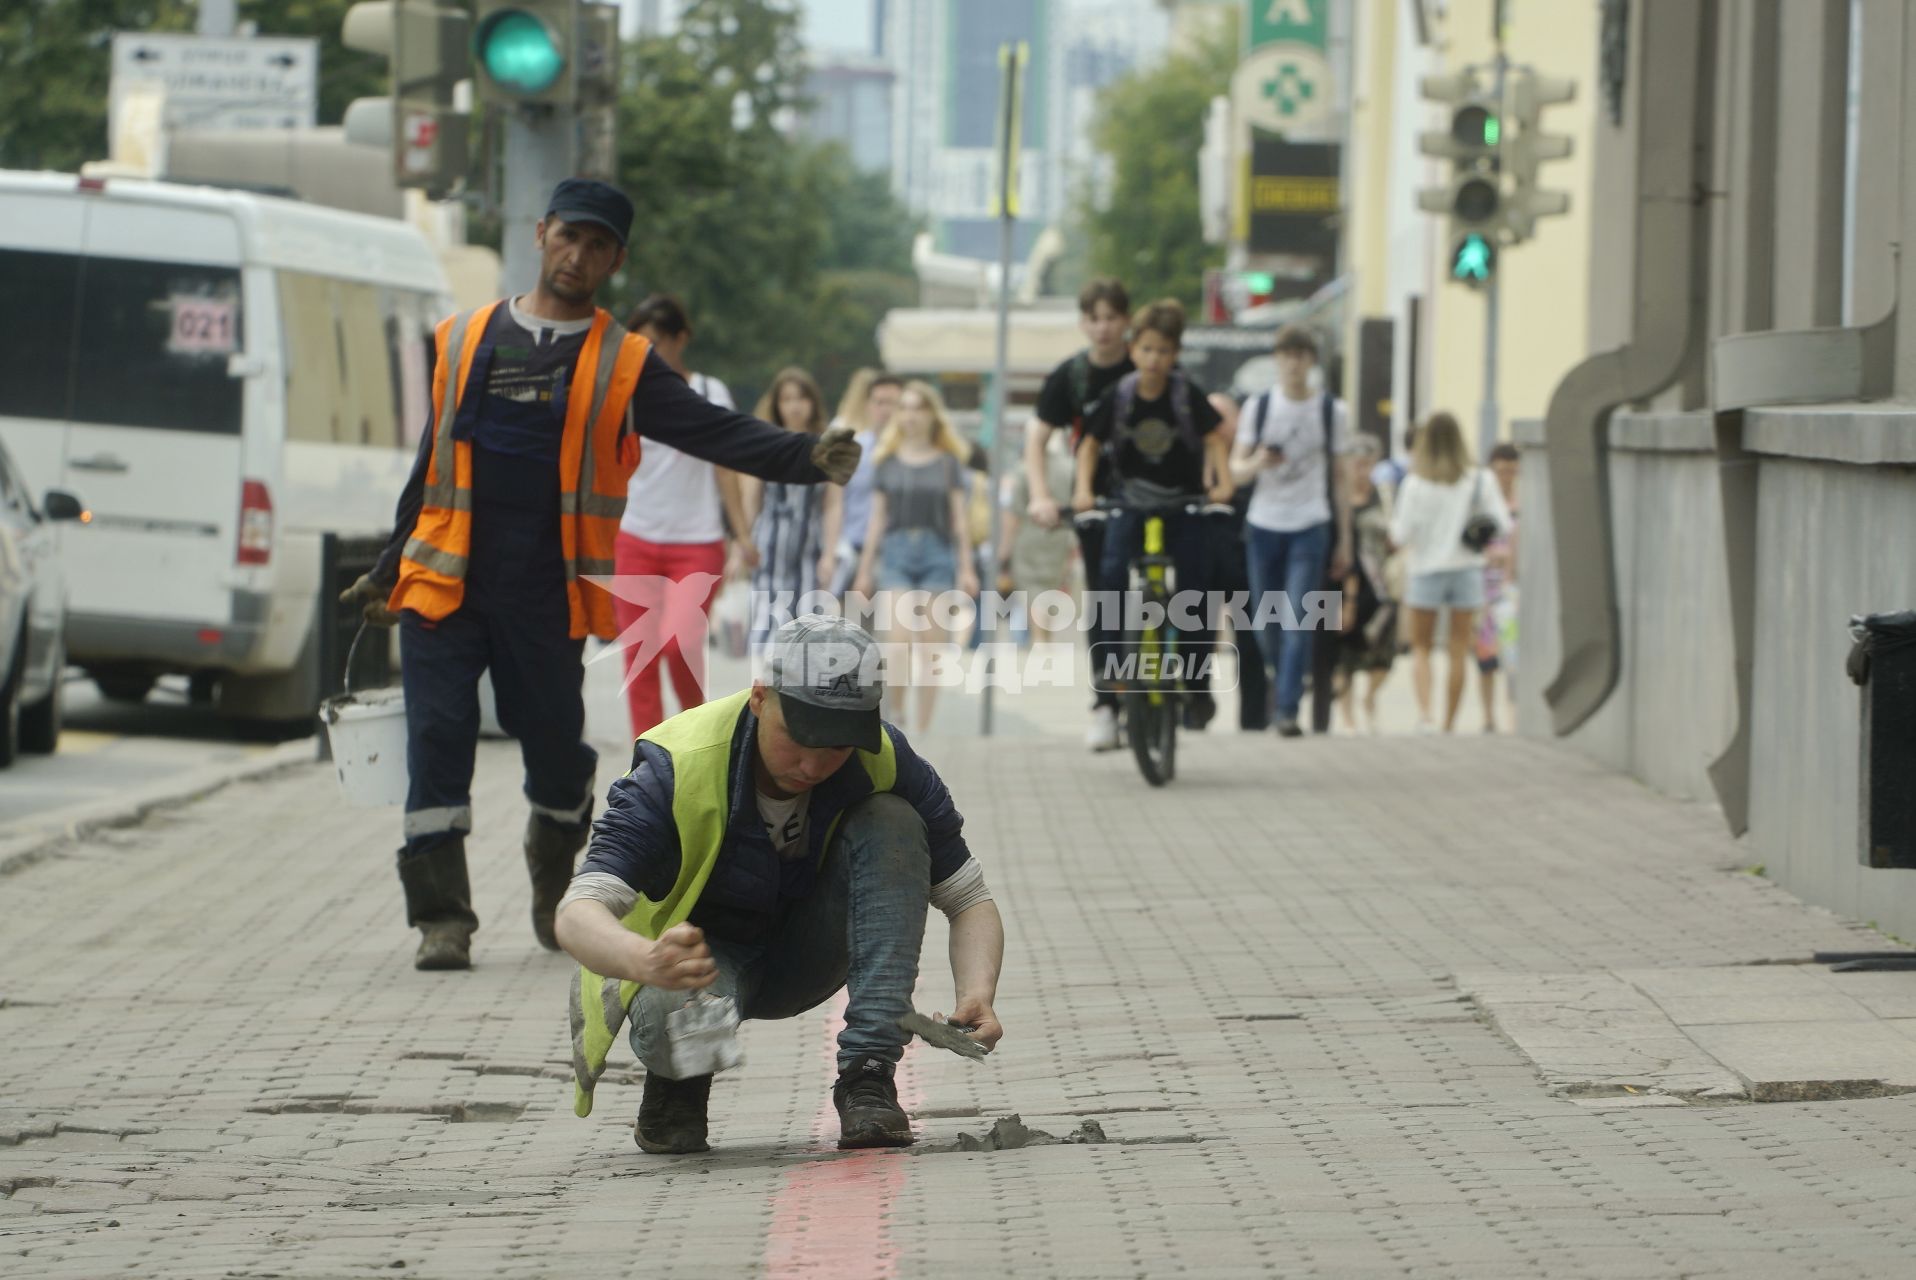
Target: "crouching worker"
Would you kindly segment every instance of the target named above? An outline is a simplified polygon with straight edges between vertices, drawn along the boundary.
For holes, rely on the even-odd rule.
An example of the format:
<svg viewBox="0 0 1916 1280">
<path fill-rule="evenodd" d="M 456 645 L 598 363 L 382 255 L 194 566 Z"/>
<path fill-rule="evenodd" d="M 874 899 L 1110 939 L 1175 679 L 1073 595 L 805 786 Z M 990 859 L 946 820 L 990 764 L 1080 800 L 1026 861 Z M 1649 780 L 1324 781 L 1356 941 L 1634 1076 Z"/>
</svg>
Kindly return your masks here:
<svg viewBox="0 0 1916 1280">
<path fill-rule="evenodd" d="M 1004 1034 L 993 1008 L 1003 951 L 1002 920 L 962 835 L 962 819 L 938 775 L 880 715 L 879 652 L 870 634 L 843 618 L 801 616 L 778 629 L 765 670 L 750 689 L 671 717 L 638 739 L 631 772 L 613 785 L 582 865 L 557 914 L 558 941 L 583 966 L 571 1000 L 577 1113 L 586 1116 L 612 1041 L 629 1018 L 631 1047 L 647 1072 L 634 1135 L 641 1150 L 669 1155 L 707 1151 L 709 1074 L 675 1079 L 666 1020 L 697 989 L 732 998 L 742 1019 L 785 1019 L 815 1008 L 844 987 L 849 994 L 832 1094 L 841 1122 L 840 1148 L 905 1146 L 915 1139 L 892 1079 L 907 1037 L 896 1024 L 912 1007 L 928 905 L 948 915 L 955 998 L 950 1018 L 989 1048 Z"/>
</svg>

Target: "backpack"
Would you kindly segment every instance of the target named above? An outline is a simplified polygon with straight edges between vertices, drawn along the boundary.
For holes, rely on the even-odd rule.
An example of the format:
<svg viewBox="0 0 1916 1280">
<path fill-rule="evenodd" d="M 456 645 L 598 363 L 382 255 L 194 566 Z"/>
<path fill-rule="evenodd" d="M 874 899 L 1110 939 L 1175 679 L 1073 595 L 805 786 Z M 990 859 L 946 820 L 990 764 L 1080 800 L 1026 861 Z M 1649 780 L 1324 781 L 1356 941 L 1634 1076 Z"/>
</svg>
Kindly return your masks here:
<svg viewBox="0 0 1916 1280">
<path fill-rule="evenodd" d="M 1174 367 L 1169 378 L 1169 391 L 1173 414 L 1180 437 L 1193 451 L 1202 453 L 1203 443 L 1196 428 L 1191 384 L 1181 369 Z M 1131 411 L 1136 402 L 1140 374 L 1133 372 L 1121 378 L 1115 389 L 1112 447 L 1117 443 L 1117 437 L 1126 429 Z"/>
</svg>

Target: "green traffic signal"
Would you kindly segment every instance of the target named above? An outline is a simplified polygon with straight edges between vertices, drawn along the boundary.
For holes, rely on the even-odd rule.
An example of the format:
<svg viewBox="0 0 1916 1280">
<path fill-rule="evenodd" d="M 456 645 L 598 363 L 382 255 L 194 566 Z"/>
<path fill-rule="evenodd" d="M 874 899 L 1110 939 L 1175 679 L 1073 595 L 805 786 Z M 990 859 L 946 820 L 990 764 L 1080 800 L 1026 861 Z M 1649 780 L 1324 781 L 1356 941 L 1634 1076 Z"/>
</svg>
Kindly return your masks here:
<svg viewBox="0 0 1916 1280">
<path fill-rule="evenodd" d="M 1272 292 L 1275 286 L 1274 276 L 1269 273 L 1257 272 L 1249 272 L 1243 278 L 1243 283 L 1249 292 L 1259 295 L 1266 295 Z"/>
<path fill-rule="evenodd" d="M 1482 234 L 1473 232 L 1466 235 L 1456 244 L 1451 263 L 1451 279 L 1468 284 L 1479 284 L 1488 282 L 1495 268 L 1496 247 Z"/>
<path fill-rule="evenodd" d="M 531 13 L 515 9 L 499 11 L 484 22 L 475 37 L 475 54 L 486 75 L 499 86 L 510 91 L 527 94 L 540 94 L 556 83 L 564 69 L 566 59 L 550 26 Z"/>
<path fill-rule="evenodd" d="M 1452 117 L 1451 136 L 1458 143 L 1471 147 L 1480 146 L 1494 148 L 1498 146 L 1501 138 L 1501 124 L 1499 115 L 1478 102 L 1459 108 Z"/>
</svg>

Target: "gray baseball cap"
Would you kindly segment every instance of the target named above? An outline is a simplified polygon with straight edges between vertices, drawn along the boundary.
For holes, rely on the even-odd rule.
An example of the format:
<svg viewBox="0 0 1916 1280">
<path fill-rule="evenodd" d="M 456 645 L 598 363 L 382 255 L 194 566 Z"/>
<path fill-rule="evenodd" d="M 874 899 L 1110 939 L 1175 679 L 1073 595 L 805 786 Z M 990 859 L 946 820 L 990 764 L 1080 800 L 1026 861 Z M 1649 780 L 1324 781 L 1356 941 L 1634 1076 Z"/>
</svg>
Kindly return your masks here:
<svg viewBox="0 0 1916 1280">
<path fill-rule="evenodd" d="M 870 633 L 843 617 L 804 614 L 780 626 L 769 646 L 768 685 L 779 697 L 785 723 L 793 739 L 802 746 L 823 748 L 852 747 L 869 752 L 878 752 L 882 746 L 880 650 Z"/>
</svg>

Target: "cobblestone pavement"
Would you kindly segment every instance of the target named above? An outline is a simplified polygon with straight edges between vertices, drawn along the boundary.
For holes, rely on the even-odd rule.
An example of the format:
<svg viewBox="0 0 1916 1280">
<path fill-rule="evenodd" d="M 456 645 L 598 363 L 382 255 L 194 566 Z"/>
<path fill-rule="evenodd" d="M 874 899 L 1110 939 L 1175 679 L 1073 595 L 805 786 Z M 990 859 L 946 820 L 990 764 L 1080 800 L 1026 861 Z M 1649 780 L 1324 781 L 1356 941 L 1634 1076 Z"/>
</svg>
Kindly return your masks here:
<svg viewBox="0 0 1916 1280">
<path fill-rule="evenodd" d="M 571 1115 L 562 1002 L 569 963 L 537 949 L 527 924 L 515 748 L 483 744 L 472 874 L 483 926 L 470 974 L 414 974 L 391 862 L 396 815 L 344 808 L 329 771 L 305 766 L 100 835 L 0 880 L 0 1276 L 240 1277 L 753 1275 L 884 1276 L 1907 1276 L 1916 1273 L 1916 1096 L 1808 1103 L 1632 1106 L 1554 1095 L 1531 1062 L 1461 998 L 1453 974 L 1544 974 L 1730 966 L 1887 944 L 1748 875 L 1711 812 L 1667 803 L 1568 754 L 1507 738 L 1274 740 L 1222 734 L 1184 740 L 1174 786 L 1148 791 L 1126 755 L 1083 756 L 1075 699 L 1016 709 L 1027 732 L 991 742 L 939 736 L 925 748 L 953 785 L 1009 923 L 1002 1051 L 978 1065 L 915 1046 L 901 1081 L 923 1135 L 917 1151 L 839 1155 L 827 1091 L 833 1015 L 746 1027 L 747 1062 L 714 1089 L 714 1153 L 684 1160 L 643 1156 L 630 1141 L 636 1072 L 622 1044 L 589 1121 Z M 967 1154 L 944 1148 L 1009 1113 L 1058 1135 L 1096 1118 L 1111 1142 Z M 920 1008 L 949 1007 L 941 924 L 933 922 Z"/>
</svg>

